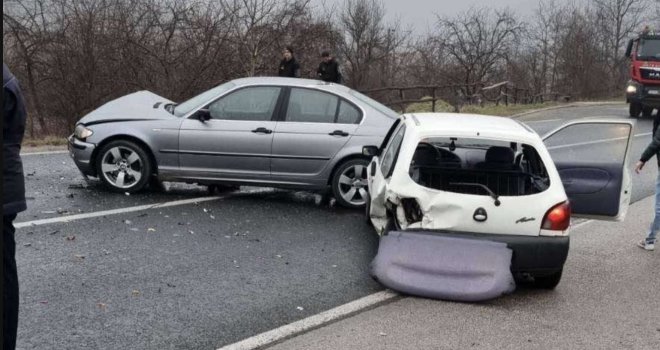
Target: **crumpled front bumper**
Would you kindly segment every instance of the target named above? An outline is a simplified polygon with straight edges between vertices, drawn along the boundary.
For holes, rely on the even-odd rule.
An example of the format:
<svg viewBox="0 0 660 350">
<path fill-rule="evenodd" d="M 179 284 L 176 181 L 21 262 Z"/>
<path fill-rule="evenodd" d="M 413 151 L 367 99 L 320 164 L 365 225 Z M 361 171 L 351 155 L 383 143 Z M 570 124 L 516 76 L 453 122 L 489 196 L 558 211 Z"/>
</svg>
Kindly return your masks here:
<svg viewBox="0 0 660 350">
<path fill-rule="evenodd" d="M 508 248 L 506 243 L 435 235 L 421 232 L 395 231 L 381 238 L 378 252 L 371 265 L 373 276 L 381 283 L 387 287 L 403 293 L 433 298 L 460 301 L 478 301 L 491 299 L 513 291 L 516 285 L 511 270 L 512 250 Z"/>
<path fill-rule="evenodd" d="M 83 175 L 96 176 L 96 172 L 92 163 L 92 155 L 95 148 L 95 144 L 84 142 L 75 138 L 73 135 L 70 135 L 67 140 L 68 140 L 68 147 L 69 153 L 74 162 L 79 169 Z"/>
</svg>

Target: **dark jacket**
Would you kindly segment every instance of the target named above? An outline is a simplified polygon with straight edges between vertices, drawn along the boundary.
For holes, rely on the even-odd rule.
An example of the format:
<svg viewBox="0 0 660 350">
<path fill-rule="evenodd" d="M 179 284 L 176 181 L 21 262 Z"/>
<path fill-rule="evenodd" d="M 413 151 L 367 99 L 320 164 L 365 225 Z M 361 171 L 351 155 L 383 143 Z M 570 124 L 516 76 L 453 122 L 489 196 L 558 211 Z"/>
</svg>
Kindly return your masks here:
<svg viewBox="0 0 660 350">
<path fill-rule="evenodd" d="M 341 75 L 339 71 L 339 66 L 336 60 L 333 59 L 328 62 L 322 61 L 319 65 L 317 72 L 319 78 L 324 81 L 329 82 L 337 83 L 341 83 Z"/>
<path fill-rule="evenodd" d="M 642 154 L 639 160 L 645 163 L 649 160 L 655 155 L 657 159 L 658 165 L 660 168 L 660 135 L 658 126 L 660 125 L 660 115 L 654 118 L 653 125 L 653 135 L 651 143 L 647 147 Z"/>
<path fill-rule="evenodd" d="M 21 145 L 25 128 L 26 116 L 23 97 L 17 80 L 9 70 L 7 66 L 3 62 L 3 215 L 10 215 L 26 210 L 24 178 L 22 163 L 20 156 Z"/>
<path fill-rule="evenodd" d="M 300 66 L 294 56 L 288 61 L 284 59 L 280 62 L 278 72 L 279 77 L 300 77 Z"/>
</svg>

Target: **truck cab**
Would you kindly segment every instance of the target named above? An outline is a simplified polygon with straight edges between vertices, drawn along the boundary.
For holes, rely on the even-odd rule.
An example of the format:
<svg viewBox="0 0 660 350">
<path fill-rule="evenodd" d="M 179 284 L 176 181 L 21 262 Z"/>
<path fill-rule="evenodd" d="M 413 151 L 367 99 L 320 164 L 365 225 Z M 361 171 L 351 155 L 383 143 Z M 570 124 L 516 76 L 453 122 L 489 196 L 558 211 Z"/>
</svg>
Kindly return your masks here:
<svg viewBox="0 0 660 350">
<path fill-rule="evenodd" d="M 627 47 L 626 56 L 631 59 L 630 70 L 630 78 L 626 90 L 626 102 L 629 103 L 629 111 L 630 117 L 635 118 L 641 116 L 650 116 L 654 109 L 660 108 L 660 35 L 649 31 L 644 31 L 638 38 L 630 40 Z"/>
</svg>

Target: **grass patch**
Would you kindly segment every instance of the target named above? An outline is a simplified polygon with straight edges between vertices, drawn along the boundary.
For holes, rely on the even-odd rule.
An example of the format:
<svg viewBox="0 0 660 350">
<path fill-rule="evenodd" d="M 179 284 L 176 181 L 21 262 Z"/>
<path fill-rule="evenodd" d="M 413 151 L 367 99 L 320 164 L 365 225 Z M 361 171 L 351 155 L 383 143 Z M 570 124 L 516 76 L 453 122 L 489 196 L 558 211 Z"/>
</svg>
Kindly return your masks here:
<svg viewBox="0 0 660 350">
<path fill-rule="evenodd" d="M 67 139 L 63 137 L 53 136 L 46 136 L 46 137 L 35 139 L 25 138 L 23 141 L 22 146 L 27 147 L 34 147 L 55 146 L 67 146 Z"/>
</svg>

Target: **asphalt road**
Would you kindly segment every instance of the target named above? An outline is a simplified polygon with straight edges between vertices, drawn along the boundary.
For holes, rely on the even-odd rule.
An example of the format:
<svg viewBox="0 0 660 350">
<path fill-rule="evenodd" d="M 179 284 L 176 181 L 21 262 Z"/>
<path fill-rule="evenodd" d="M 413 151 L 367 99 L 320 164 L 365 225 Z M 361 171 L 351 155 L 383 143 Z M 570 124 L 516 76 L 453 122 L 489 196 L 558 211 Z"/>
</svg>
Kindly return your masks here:
<svg viewBox="0 0 660 350">
<path fill-rule="evenodd" d="M 17 258 L 21 288 L 21 296 L 18 349 L 211 349 L 237 341 L 382 290 L 367 274 L 367 266 L 377 250 L 377 237 L 364 222 L 362 212 L 336 208 L 314 194 L 266 189 L 246 189 L 215 201 L 96 217 L 77 221 L 22 228 L 17 231 Z M 93 181 L 87 186 L 66 154 L 25 156 L 24 163 L 27 179 L 28 211 L 19 215 L 18 222 L 201 197 L 206 195 L 205 188 L 173 185 L 165 192 L 148 192 L 131 195 L 109 193 Z M 521 117 L 541 134 L 568 120 L 578 117 L 626 118 L 626 107 L 622 105 L 559 109 Z M 633 201 L 653 194 L 656 169 L 651 167 L 634 179 Z M 649 141 L 650 135 L 635 138 L 632 154 L 635 160 Z M 651 120 L 639 120 L 635 134 L 650 133 Z M 588 146 L 589 152 L 608 152 L 606 143 Z"/>
</svg>

